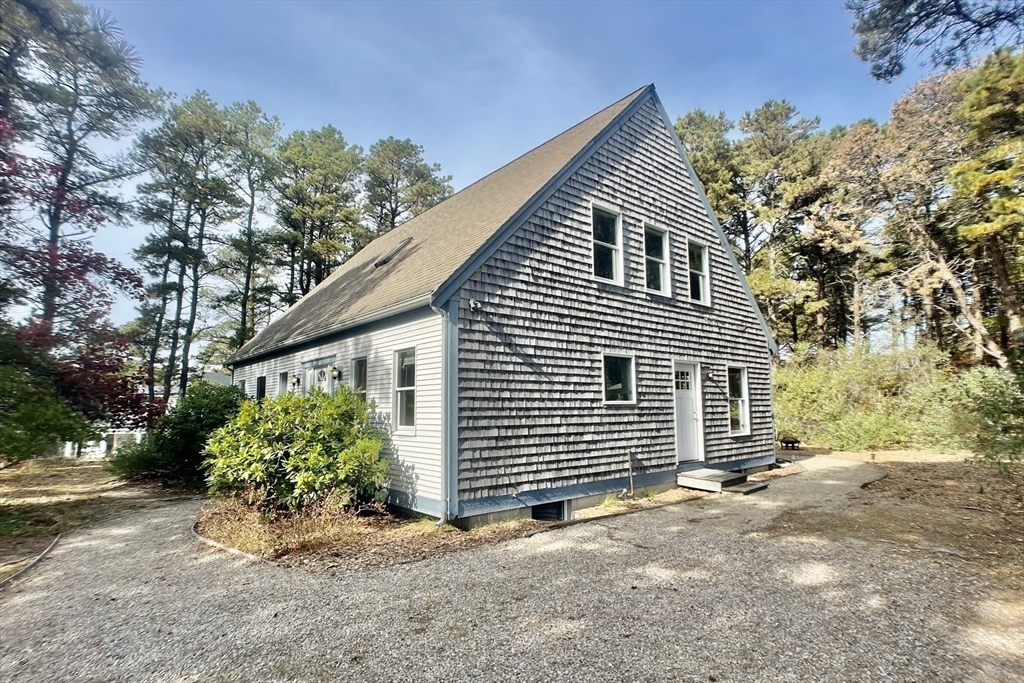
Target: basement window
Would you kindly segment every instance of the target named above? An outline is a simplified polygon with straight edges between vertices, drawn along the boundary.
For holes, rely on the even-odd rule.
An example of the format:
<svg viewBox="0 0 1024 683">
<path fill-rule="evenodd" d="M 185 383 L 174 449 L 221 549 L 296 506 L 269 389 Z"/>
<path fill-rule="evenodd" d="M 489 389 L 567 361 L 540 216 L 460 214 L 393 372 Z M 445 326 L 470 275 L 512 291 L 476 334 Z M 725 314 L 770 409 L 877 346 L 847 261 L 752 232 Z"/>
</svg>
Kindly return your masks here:
<svg viewBox="0 0 1024 683">
<path fill-rule="evenodd" d="M 728 381 L 729 409 L 730 435 L 745 435 L 749 433 L 749 409 L 748 390 L 746 369 L 739 367 L 727 367 Z"/>
<path fill-rule="evenodd" d="M 604 403 L 609 404 L 635 404 L 635 391 L 634 358 L 630 355 L 604 354 L 603 359 Z"/>
<path fill-rule="evenodd" d="M 610 282 L 616 284 L 622 284 L 621 220 L 619 215 L 595 206 L 592 210 L 593 250 L 593 274 L 596 279 Z"/>
</svg>

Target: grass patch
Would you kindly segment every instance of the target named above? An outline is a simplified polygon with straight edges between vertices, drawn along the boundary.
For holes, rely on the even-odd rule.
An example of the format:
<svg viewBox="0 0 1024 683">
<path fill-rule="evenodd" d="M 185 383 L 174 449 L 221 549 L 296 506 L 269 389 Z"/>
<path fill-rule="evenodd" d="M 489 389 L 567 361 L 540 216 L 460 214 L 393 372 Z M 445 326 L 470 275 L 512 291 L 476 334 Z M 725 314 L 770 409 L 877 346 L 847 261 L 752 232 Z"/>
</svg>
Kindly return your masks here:
<svg viewBox="0 0 1024 683">
<path fill-rule="evenodd" d="M 437 555 L 522 537 L 527 533 L 547 527 L 545 523 L 527 519 L 518 519 L 464 531 L 449 525 L 438 526 L 432 518 L 383 513 L 373 516 L 355 516 L 336 509 L 307 510 L 301 513 L 264 514 L 230 496 L 209 500 L 200 515 L 199 532 L 206 537 L 242 551 L 293 566 L 300 565 L 335 571 L 357 570 L 372 567 L 382 567 L 418 561 Z"/>
<path fill-rule="evenodd" d="M 0 566 L 41 552 L 56 535 L 82 525 L 148 506 L 178 494 L 173 491 L 123 482 L 104 469 L 104 461 L 55 458 L 27 461 L 0 471 Z"/>
</svg>

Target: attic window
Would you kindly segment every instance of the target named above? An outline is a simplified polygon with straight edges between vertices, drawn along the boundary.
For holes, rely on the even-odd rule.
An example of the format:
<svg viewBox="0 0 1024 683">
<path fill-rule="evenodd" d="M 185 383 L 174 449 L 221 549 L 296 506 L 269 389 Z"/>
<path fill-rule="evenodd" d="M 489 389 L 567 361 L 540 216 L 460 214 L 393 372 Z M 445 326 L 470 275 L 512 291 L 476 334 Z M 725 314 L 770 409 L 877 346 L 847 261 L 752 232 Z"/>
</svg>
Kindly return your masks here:
<svg viewBox="0 0 1024 683">
<path fill-rule="evenodd" d="M 389 263 L 401 249 L 405 247 L 412 239 L 412 237 L 407 237 L 397 244 L 397 245 L 381 258 L 374 263 L 374 267 L 377 268 Z"/>
</svg>

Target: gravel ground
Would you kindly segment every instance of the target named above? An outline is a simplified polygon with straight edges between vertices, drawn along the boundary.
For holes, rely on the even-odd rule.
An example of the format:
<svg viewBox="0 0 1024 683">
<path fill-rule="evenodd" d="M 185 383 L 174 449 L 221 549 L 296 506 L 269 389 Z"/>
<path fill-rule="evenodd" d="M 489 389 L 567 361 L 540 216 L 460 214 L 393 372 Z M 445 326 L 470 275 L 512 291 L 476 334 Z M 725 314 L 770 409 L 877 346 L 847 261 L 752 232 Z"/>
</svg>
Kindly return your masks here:
<svg viewBox="0 0 1024 683">
<path fill-rule="evenodd" d="M 782 511 L 803 508 L 822 515 L 871 495 L 858 487 L 880 475 L 877 466 L 820 457 L 802 463 L 809 472 L 772 482 L 770 490 L 747 497 L 722 496 L 597 521 L 524 539 L 382 570 L 331 576 L 250 563 L 193 542 L 188 529 L 200 505 L 188 501 L 68 535 L 34 573 L 0 593 L 0 680 L 35 681 L 400 681 L 1009 681 L 1024 678 L 1020 648 L 1024 634 L 1006 594 L 941 554 L 903 553 L 891 545 L 797 536 L 769 538 L 757 532 Z"/>
</svg>

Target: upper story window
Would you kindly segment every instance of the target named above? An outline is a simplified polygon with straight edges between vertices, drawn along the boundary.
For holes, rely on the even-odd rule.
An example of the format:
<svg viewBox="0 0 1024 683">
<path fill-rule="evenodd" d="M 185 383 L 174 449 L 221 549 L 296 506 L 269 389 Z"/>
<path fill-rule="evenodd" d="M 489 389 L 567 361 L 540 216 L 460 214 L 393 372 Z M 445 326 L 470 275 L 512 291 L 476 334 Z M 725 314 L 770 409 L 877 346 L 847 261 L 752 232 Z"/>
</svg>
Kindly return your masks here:
<svg viewBox="0 0 1024 683">
<path fill-rule="evenodd" d="M 415 349 L 408 349 L 395 352 L 395 386 L 394 407 L 395 423 L 397 427 L 415 427 Z"/>
<path fill-rule="evenodd" d="M 603 359 L 604 403 L 635 403 L 635 385 L 634 360 L 632 356 L 626 355 L 604 354 Z"/>
<path fill-rule="evenodd" d="M 352 389 L 364 403 L 367 397 L 367 359 L 364 357 L 353 359 L 352 364 Z"/>
<path fill-rule="evenodd" d="M 741 435 L 749 433 L 749 405 L 746 369 L 738 367 L 727 367 L 729 406 L 730 435 Z"/>
<path fill-rule="evenodd" d="M 593 244 L 593 274 L 596 278 L 622 285 L 622 241 L 620 216 L 614 213 L 594 206 L 592 210 Z"/>
<path fill-rule="evenodd" d="M 709 263 L 707 246 L 688 240 L 689 295 L 690 299 L 706 305 L 710 303 Z"/>
<path fill-rule="evenodd" d="M 665 295 L 669 295 L 670 272 L 669 261 L 668 232 L 645 226 L 644 236 L 646 275 L 646 287 L 648 291 Z"/>
</svg>

